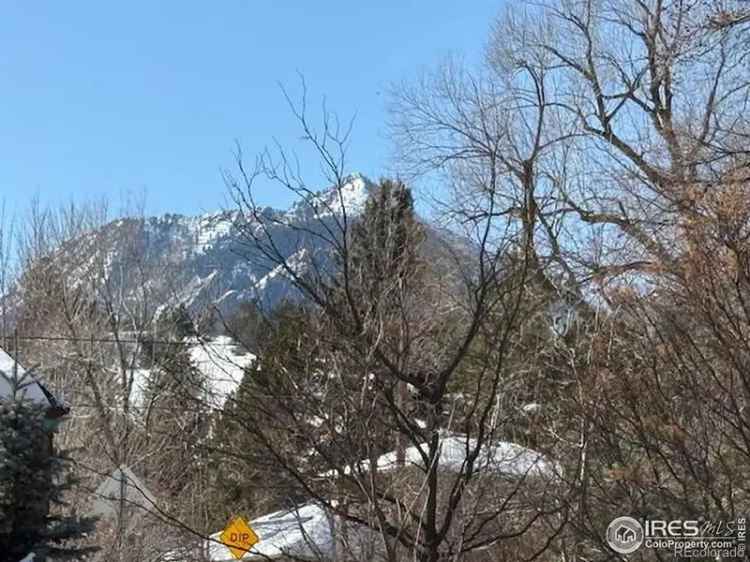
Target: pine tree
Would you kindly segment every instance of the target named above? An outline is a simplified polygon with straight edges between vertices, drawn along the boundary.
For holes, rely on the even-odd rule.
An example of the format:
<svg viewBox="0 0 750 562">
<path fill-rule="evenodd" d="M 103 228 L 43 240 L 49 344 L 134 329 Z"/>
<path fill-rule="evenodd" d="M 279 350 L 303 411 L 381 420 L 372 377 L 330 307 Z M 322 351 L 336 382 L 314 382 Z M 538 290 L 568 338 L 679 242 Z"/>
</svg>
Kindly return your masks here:
<svg viewBox="0 0 750 562">
<path fill-rule="evenodd" d="M 411 190 L 402 182 L 386 179 L 381 181 L 366 203 L 364 211 L 352 229 L 350 253 L 352 287 L 358 295 L 358 300 L 364 305 L 363 316 L 376 326 L 383 326 L 386 340 L 390 341 L 396 357 L 402 360 L 407 357 L 408 337 L 404 334 L 400 320 L 401 316 L 409 306 L 408 301 L 411 290 L 420 285 L 419 247 L 425 237 L 423 227 L 416 218 Z M 380 383 L 391 387 L 400 410 L 416 414 L 416 405 L 409 397 L 405 381 L 389 380 L 386 384 L 385 377 L 380 377 Z M 392 436 L 397 453 L 397 463 L 404 464 L 405 439 L 396 430 Z M 389 449 L 388 438 L 383 438 L 383 448 Z"/>
<path fill-rule="evenodd" d="M 215 428 L 211 443 L 213 451 L 211 473 L 215 478 L 215 518 L 223 524 L 232 513 L 254 514 L 284 508 L 302 499 L 297 486 L 289 480 L 288 475 L 270 469 L 262 451 L 258 451 L 254 435 L 247 430 L 265 423 L 263 411 L 268 405 L 268 397 L 287 396 L 286 406 L 304 416 L 304 398 L 286 386 L 290 379 L 279 375 L 280 369 L 288 369 L 301 377 L 311 370 L 320 369 L 314 342 L 303 334 L 310 332 L 311 312 L 294 303 L 282 303 L 255 327 L 259 345 L 263 352 L 258 358 L 253 370 L 247 372 L 235 394 L 225 404 Z M 279 432 L 279 449 L 298 450 L 298 444 L 284 439 L 284 432 Z M 305 380 L 305 392 L 315 392 L 313 388 Z M 278 420 L 287 421 L 283 413 L 277 412 Z M 237 337 L 244 338 L 244 332 L 238 332 Z"/>
<path fill-rule="evenodd" d="M 145 343 L 144 350 L 151 373 L 144 390 L 145 401 L 148 405 L 147 430 L 152 445 L 159 449 L 144 466 L 147 472 L 158 485 L 163 497 L 176 501 L 192 486 L 200 486 L 199 466 L 202 461 L 200 443 L 207 435 L 210 422 L 210 410 L 207 403 L 207 381 L 193 363 L 186 343 L 196 334 L 196 328 L 185 307 L 181 305 L 166 313 L 155 330 L 155 341 Z"/>
<path fill-rule="evenodd" d="M 417 267 L 417 247 L 425 236 L 415 216 L 412 196 L 409 188 L 400 181 L 382 180 L 367 202 L 364 211 L 352 228 L 350 252 L 352 272 L 357 289 L 367 296 L 372 310 L 376 309 L 385 293 L 389 292 L 385 286 L 396 280 L 400 286 L 413 276 Z"/>
<path fill-rule="evenodd" d="M 62 514 L 65 506 L 63 495 L 75 485 L 76 481 L 67 470 L 69 460 L 65 454 L 52 451 L 50 436 L 46 427 L 46 411 L 44 406 L 29 401 L 8 397 L 0 401 L 0 559 L 14 562 L 34 551 L 37 561 L 47 557 L 54 560 L 79 560 L 95 549 L 76 545 L 75 541 L 82 538 L 94 528 L 94 519 Z"/>
</svg>

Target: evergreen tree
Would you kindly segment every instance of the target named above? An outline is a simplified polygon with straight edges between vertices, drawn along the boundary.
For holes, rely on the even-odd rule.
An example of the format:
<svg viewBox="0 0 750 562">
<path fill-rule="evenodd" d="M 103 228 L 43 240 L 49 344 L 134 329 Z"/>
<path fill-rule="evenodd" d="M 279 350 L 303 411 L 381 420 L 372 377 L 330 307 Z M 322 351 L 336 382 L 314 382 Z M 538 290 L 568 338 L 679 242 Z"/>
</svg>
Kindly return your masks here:
<svg viewBox="0 0 750 562">
<path fill-rule="evenodd" d="M 239 305 L 236 313 L 228 319 L 225 326 L 227 333 L 251 352 L 257 352 L 259 342 L 266 322 L 265 314 L 259 305 L 254 302 L 242 302 Z"/>
<path fill-rule="evenodd" d="M 241 340 L 253 339 L 257 342 L 258 358 L 254 369 L 247 373 L 234 397 L 226 403 L 212 440 L 215 462 L 210 472 L 216 477 L 216 520 L 223 523 L 232 511 L 251 515 L 303 503 L 309 495 L 289 473 L 307 474 L 316 479 L 333 465 L 344 466 L 356 460 L 383 453 L 394 448 L 394 423 L 388 419 L 388 407 L 376 401 L 370 407 L 379 414 L 368 423 L 359 408 L 353 408 L 359 401 L 371 371 L 362 364 L 347 362 L 335 338 L 330 338 L 335 331 L 314 307 L 285 302 L 264 318 L 249 308 L 248 322 L 234 324 L 234 336 Z M 353 224 L 349 235 L 348 286 L 365 317 L 378 317 L 386 327 L 386 338 L 399 346 L 398 316 L 408 304 L 403 301 L 410 287 L 418 288 L 420 266 L 419 245 L 425 235 L 415 216 L 411 192 L 402 182 L 383 180 L 371 194 L 362 213 Z M 285 471 L 279 471 L 275 460 L 259 437 L 266 439 L 277 454 L 289 461 Z M 405 400 L 406 386 L 385 376 L 379 382 L 400 393 L 399 400 Z M 334 298 L 344 298 L 343 277 L 333 289 Z"/>
<path fill-rule="evenodd" d="M 381 337 L 384 344 L 390 347 L 402 365 L 409 363 L 413 343 L 403 329 L 402 317 L 414 304 L 415 291 L 424 280 L 424 268 L 420 267 L 420 246 L 425 238 L 424 228 L 416 218 L 411 190 L 401 181 L 384 179 L 369 197 L 361 216 L 352 228 L 350 251 L 350 290 L 356 295 L 361 307 L 363 321 L 378 330 L 382 329 Z M 406 383 L 383 372 L 377 374 L 377 382 L 388 394 L 393 395 L 399 409 L 413 417 L 421 416 L 418 402 L 410 399 Z M 396 428 L 395 420 L 386 420 L 389 408 L 382 403 L 383 428 L 375 440 L 384 451 L 396 447 L 398 462 L 402 462 L 406 441 Z"/>
<path fill-rule="evenodd" d="M 197 332 L 193 322 L 184 306 L 180 306 L 164 314 L 155 331 L 155 340 L 144 344 L 144 353 L 151 375 L 143 391 L 147 408 L 146 427 L 151 445 L 159 450 L 144 467 L 157 484 L 163 496 L 176 501 L 192 486 L 200 485 L 202 456 L 201 441 L 208 434 L 210 422 L 210 410 L 207 400 L 208 392 L 206 379 L 193 363 L 187 344 Z"/>
<path fill-rule="evenodd" d="M 8 397 L 0 402 L 0 560 L 14 562 L 34 551 L 37 560 L 43 560 L 47 557 L 54 560 L 79 560 L 94 549 L 77 545 L 75 541 L 94 529 L 94 519 L 62 514 L 66 505 L 63 500 L 64 493 L 77 483 L 67 470 L 68 459 L 64 453 L 56 453 L 52 449 L 46 422 L 46 411 L 44 406 L 29 401 Z"/>
<path fill-rule="evenodd" d="M 360 219 L 352 226 L 351 243 L 350 248 L 352 279 L 357 290 L 366 296 L 371 311 L 376 310 L 387 293 L 393 293 L 386 287 L 396 281 L 396 285 L 401 285 L 416 273 L 417 265 L 417 248 L 425 236 L 415 216 L 412 197 L 410 189 L 400 181 L 382 180 L 375 191 L 370 195 Z"/>
<path fill-rule="evenodd" d="M 264 319 L 259 318 L 256 331 L 259 345 L 263 352 L 258 358 L 254 369 L 247 372 L 235 394 L 226 403 L 217 422 L 211 442 L 213 452 L 210 471 L 215 480 L 215 515 L 217 523 L 223 524 L 232 513 L 254 514 L 283 508 L 303 497 L 288 476 L 271 468 L 262 450 L 258 448 L 252 430 L 256 426 L 269 423 L 264 413 L 266 408 L 275 408 L 275 402 L 268 397 L 286 396 L 284 410 L 297 411 L 302 419 L 305 414 L 305 397 L 296 390 L 287 386 L 289 379 L 280 375 L 280 369 L 288 369 L 299 375 L 299 382 L 304 385 L 305 394 L 316 392 L 304 375 L 313 371 L 322 369 L 314 340 L 304 335 L 311 330 L 311 312 L 296 304 L 282 303 Z M 287 450 L 299 450 L 299 444 L 286 439 L 284 432 L 278 432 L 279 448 Z M 278 408 L 275 417 L 291 424 L 285 412 Z M 245 332 L 238 332 L 237 337 L 243 338 Z M 308 431 L 316 431 L 311 425 Z"/>
</svg>

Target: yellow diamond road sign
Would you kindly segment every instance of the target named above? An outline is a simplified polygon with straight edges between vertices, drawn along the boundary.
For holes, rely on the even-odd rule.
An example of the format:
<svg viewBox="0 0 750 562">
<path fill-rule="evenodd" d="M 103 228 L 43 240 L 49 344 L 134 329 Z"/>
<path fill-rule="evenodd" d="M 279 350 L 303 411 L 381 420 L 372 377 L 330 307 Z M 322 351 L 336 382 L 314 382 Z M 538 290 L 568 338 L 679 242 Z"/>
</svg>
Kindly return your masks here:
<svg viewBox="0 0 750 562">
<path fill-rule="evenodd" d="M 238 560 L 244 556 L 252 546 L 261 540 L 248 524 L 242 517 L 237 517 L 231 520 L 220 536 L 221 541 L 230 551 L 234 557 Z"/>
</svg>

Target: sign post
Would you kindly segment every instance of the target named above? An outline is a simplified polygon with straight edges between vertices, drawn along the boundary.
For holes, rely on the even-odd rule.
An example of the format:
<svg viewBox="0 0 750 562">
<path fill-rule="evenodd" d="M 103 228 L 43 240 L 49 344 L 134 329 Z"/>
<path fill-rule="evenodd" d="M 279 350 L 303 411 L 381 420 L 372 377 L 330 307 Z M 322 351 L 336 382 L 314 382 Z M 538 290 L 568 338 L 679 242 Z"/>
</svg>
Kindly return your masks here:
<svg viewBox="0 0 750 562">
<path fill-rule="evenodd" d="M 221 541 L 229 550 L 235 559 L 239 560 L 256 544 L 261 540 L 258 536 L 243 518 L 238 516 L 231 520 L 222 532 L 220 536 Z"/>
</svg>

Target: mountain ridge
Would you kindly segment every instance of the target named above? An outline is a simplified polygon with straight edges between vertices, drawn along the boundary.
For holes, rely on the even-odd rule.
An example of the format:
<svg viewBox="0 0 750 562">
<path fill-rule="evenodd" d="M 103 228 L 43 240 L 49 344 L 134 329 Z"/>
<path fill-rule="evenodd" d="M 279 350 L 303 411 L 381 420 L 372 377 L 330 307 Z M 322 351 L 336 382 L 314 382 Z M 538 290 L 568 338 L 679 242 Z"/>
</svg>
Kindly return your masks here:
<svg viewBox="0 0 750 562">
<path fill-rule="evenodd" d="M 286 298 L 294 298 L 294 289 L 284 273 L 275 264 L 263 259 L 243 237 L 243 230 L 258 222 L 235 208 L 194 215 L 171 213 L 146 217 L 121 217 L 67 240 L 47 257 L 39 261 L 38 268 L 54 264 L 54 276 L 64 280 L 66 287 L 87 291 L 89 286 L 105 281 L 134 300 L 147 291 L 149 300 L 158 304 L 157 315 L 167 309 L 182 306 L 197 316 L 213 308 L 225 319 L 237 312 L 243 303 L 256 302 L 271 308 Z M 361 173 L 355 173 L 346 177 L 340 188 L 334 186 L 313 192 L 285 209 L 263 208 L 258 211 L 270 219 L 267 223 L 269 232 L 285 258 L 303 268 L 312 255 L 320 257 L 320 248 L 311 237 L 299 236 L 313 224 L 332 226 L 345 210 L 351 218 L 360 214 L 375 184 Z M 25 297 L 22 283 L 9 295 L 13 308 L 21 307 Z"/>
<path fill-rule="evenodd" d="M 147 304 L 156 319 L 167 311 L 182 308 L 212 334 L 222 334 L 225 323 L 250 303 L 269 310 L 284 300 L 294 300 L 301 297 L 282 266 L 264 256 L 250 238 L 255 234 L 270 236 L 283 259 L 301 272 L 314 265 L 316 270 L 334 274 L 336 267 L 330 248 L 319 240 L 339 231 L 338 221 L 344 212 L 353 221 L 363 212 L 367 200 L 377 185 L 361 173 L 346 176 L 340 188 L 332 187 L 312 192 L 286 209 L 262 208 L 256 212 L 269 220 L 264 222 L 264 232 L 255 217 L 235 209 L 192 215 L 172 213 L 148 217 L 120 217 L 70 239 L 34 266 L 43 270 L 37 277 L 44 285 L 52 276 L 101 310 L 134 309 Z M 470 243 L 451 232 L 422 222 L 428 234 L 423 251 L 434 261 L 437 256 L 449 260 L 455 254 L 471 253 Z M 6 309 L 12 309 L 11 322 L 25 317 L 25 300 L 34 301 L 33 275 L 31 286 L 23 283 L 25 273 L 13 293 L 5 301 Z M 32 304 L 29 319 L 33 323 L 44 319 L 46 312 Z M 101 306 L 113 295 L 122 300 L 115 307 Z M 42 292 L 43 298 L 59 297 Z"/>
</svg>

